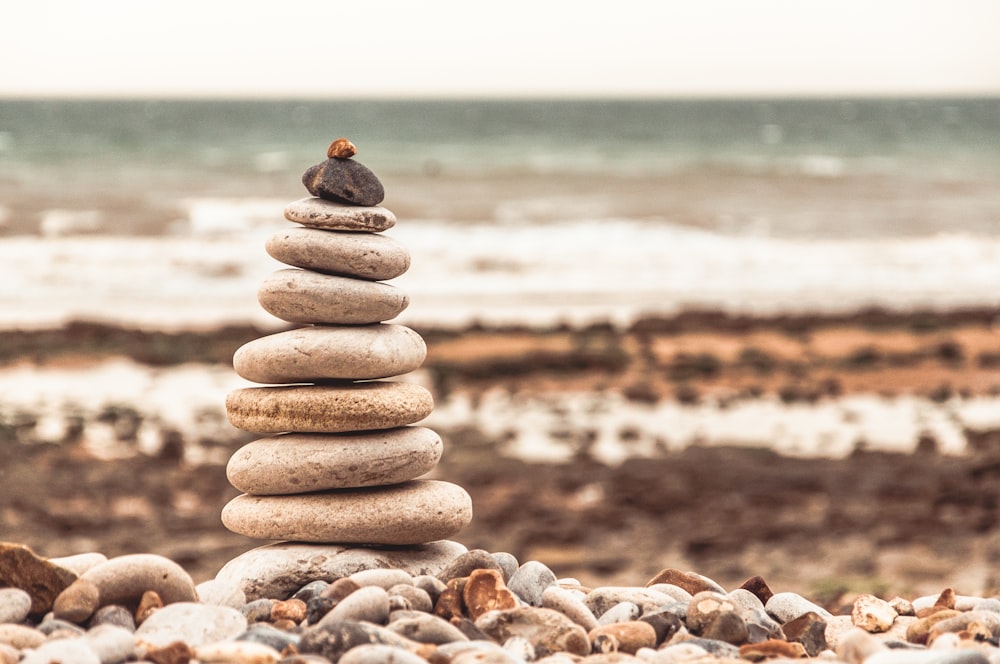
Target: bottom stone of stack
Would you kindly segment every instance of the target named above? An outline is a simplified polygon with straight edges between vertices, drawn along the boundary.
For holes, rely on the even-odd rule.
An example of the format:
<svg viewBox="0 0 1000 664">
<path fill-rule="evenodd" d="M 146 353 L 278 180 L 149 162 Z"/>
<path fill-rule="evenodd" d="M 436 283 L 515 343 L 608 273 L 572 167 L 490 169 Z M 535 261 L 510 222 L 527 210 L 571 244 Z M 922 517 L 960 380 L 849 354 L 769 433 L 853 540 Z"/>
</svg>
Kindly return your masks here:
<svg viewBox="0 0 1000 664">
<path fill-rule="evenodd" d="M 216 576 L 216 580 L 227 587 L 238 587 L 245 593 L 247 602 L 262 598 L 287 598 L 306 584 L 316 580 L 332 581 L 367 569 L 401 569 L 413 575 L 437 575 L 454 559 L 468 550 L 465 546 L 453 541 L 443 540 L 425 544 L 403 547 L 367 547 L 312 543 L 276 542 L 247 551 L 226 563 Z"/>
<path fill-rule="evenodd" d="M 472 522 L 472 500 L 463 488 L 450 483 L 434 480 L 413 480 L 396 485 L 291 495 L 259 496 L 244 494 L 232 500 L 222 510 L 222 521 L 229 530 L 254 538 L 347 544 L 395 545 L 421 544 L 452 537 Z"/>
</svg>

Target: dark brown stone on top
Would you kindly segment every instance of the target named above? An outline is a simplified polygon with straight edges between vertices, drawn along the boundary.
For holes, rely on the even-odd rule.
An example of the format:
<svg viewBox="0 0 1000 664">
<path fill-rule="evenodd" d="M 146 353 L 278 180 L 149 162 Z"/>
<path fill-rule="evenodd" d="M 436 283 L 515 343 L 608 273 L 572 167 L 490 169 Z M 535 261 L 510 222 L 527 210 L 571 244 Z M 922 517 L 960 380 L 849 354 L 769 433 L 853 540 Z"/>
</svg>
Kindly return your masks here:
<svg viewBox="0 0 1000 664">
<path fill-rule="evenodd" d="M 700 592 L 707 591 L 720 592 L 723 590 L 719 586 L 695 573 L 686 572 L 673 568 L 667 568 L 662 570 L 646 583 L 646 587 L 661 583 L 669 584 L 677 586 L 694 595 Z"/>
<path fill-rule="evenodd" d="M 302 181 L 309 193 L 324 199 L 359 206 L 377 206 L 384 198 L 384 188 L 375 174 L 363 164 L 352 159 L 342 159 L 332 158 L 308 168 L 302 176 Z"/>
<path fill-rule="evenodd" d="M 54 564 L 39 556 L 26 546 L 14 543 L 0 542 L 0 587 L 10 587 L 19 588 L 30 594 L 32 601 L 30 614 L 42 614 L 51 610 L 56 597 L 77 579 L 77 575 L 66 569 Z"/>
<path fill-rule="evenodd" d="M 763 578 L 759 576 L 755 576 L 746 580 L 740 587 L 752 593 L 764 604 L 773 596 L 773 593 Z"/>
<path fill-rule="evenodd" d="M 827 648 L 826 634 L 827 622 L 818 614 L 814 612 L 808 612 L 790 621 L 781 627 L 787 641 L 801 643 L 810 657 L 814 657 Z"/>
</svg>

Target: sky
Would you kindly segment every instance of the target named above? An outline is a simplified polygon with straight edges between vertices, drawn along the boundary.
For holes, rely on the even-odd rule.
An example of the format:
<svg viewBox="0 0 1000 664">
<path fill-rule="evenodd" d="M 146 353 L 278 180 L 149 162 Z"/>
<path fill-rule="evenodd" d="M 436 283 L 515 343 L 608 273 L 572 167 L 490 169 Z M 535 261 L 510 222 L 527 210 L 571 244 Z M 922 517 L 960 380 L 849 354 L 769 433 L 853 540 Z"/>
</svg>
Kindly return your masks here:
<svg viewBox="0 0 1000 664">
<path fill-rule="evenodd" d="M 1000 95 L 1000 0 L 617 0 L 610 2 L 547 0 L 298 0 L 291 2 L 236 0 L 14 0 L 5 4 L 0 25 L 0 96 L 307 97 L 536 97 L 852 95 Z"/>
</svg>

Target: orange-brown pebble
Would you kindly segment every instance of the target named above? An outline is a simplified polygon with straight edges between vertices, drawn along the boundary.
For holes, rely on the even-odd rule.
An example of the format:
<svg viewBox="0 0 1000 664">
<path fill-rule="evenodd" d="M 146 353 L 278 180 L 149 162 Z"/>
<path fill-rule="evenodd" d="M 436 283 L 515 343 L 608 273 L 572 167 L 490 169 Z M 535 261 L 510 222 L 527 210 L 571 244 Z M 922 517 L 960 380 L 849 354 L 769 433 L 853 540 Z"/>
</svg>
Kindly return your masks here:
<svg viewBox="0 0 1000 664">
<path fill-rule="evenodd" d="M 434 607 L 434 614 L 447 620 L 458 619 L 464 618 L 463 588 L 467 579 L 463 577 L 448 580 L 446 588 L 442 591 L 437 600 Z"/>
<path fill-rule="evenodd" d="M 287 619 L 280 619 L 273 622 L 272 625 L 274 628 L 283 631 L 291 631 L 297 627 L 300 623 Z"/>
<path fill-rule="evenodd" d="M 657 639 L 656 631 L 648 622 L 640 621 L 629 621 L 598 626 L 590 631 L 588 636 L 594 647 L 595 652 L 611 652 L 601 648 L 600 644 L 604 643 L 616 645 L 614 651 L 634 654 L 641 648 L 655 648 Z"/>
<path fill-rule="evenodd" d="M 136 625 L 140 625 L 156 611 L 164 606 L 164 604 L 159 594 L 152 590 L 146 590 L 141 597 L 135 615 Z"/>
<path fill-rule="evenodd" d="M 291 599 L 276 602 L 272 605 L 270 617 L 272 622 L 276 622 L 282 620 L 288 620 L 294 623 L 300 623 L 305 620 L 307 611 L 305 602 L 299 599 Z"/>
<path fill-rule="evenodd" d="M 925 617 L 920 617 L 908 625 L 906 632 L 906 639 L 908 642 L 922 645 L 927 643 L 931 630 L 939 622 L 962 614 L 952 609 L 940 608 L 939 610 Z"/>
<path fill-rule="evenodd" d="M 774 639 L 770 639 L 762 642 L 740 646 L 739 651 L 740 658 L 752 661 L 759 661 L 779 657 L 796 659 L 807 657 L 806 651 L 802 644 L 795 642 L 790 642 Z"/>
<path fill-rule="evenodd" d="M 469 619 L 475 620 L 488 611 L 512 609 L 518 606 L 517 598 L 506 586 L 500 573 L 492 569 L 477 569 L 470 574 L 463 590 L 462 596 Z"/>
<path fill-rule="evenodd" d="M 706 590 L 719 591 L 720 589 L 703 577 L 693 573 L 683 571 L 673 568 L 667 568 L 660 571 L 646 583 L 646 587 L 661 583 L 671 584 L 679 587 L 693 595 Z"/>
<path fill-rule="evenodd" d="M 156 648 L 151 648 L 145 652 L 144 659 L 155 664 L 188 664 L 195 656 L 193 649 L 188 645 L 181 641 L 175 641 L 165 646 Z"/>
<path fill-rule="evenodd" d="M 935 607 L 941 607 L 949 609 L 955 609 L 956 601 L 956 595 L 953 588 L 947 588 L 941 592 L 934 604 Z"/>
<path fill-rule="evenodd" d="M 357 152 L 356 148 L 345 136 L 334 140 L 330 145 L 327 152 L 328 158 L 336 158 L 345 159 L 353 157 Z"/>
</svg>

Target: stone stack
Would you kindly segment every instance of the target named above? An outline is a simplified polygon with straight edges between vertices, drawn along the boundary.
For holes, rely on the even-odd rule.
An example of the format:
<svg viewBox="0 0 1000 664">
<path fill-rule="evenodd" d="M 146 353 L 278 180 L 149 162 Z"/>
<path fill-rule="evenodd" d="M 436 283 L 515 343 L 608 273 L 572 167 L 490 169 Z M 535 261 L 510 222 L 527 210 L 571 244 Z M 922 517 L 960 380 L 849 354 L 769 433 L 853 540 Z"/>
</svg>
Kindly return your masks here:
<svg viewBox="0 0 1000 664">
<path fill-rule="evenodd" d="M 260 305 L 275 317 L 304 326 L 260 338 L 243 345 L 234 355 L 234 368 L 242 378 L 266 385 L 235 390 L 226 397 L 227 417 L 236 428 L 268 435 L 237 450 L 226 468 L 231 485 L 244 492 L 223 508 L 222 519 L 229 530 L 255 538 L 331 544 L 419 545 L 451 537 L 471 522 L 471 499 L 459 485 L 420 478 L 438 465 L 443 443 L 434 430 L 414 425 L 433 411 L 432 395 L 419 384 L 389 379 L 416 370 L 425 360 L 426 346 L 416 331 L 389 322 L 408 306 L 408 295 L 385 282 L 407 271 L 411 259 L 405 247 L 382 233 L 396 224 L 394 213 L 380 206 L 384 193 L 377 176 L 353 158 L 354 146 L 342 138 L 330 146 L 327 160 L 307 170 L 302 179 L 311 196 L 287 205 L 285 217 L 300 226 L 274 235 L 265 246 L 270 255 L 289 266 L 266 277 L 258 293 Z"/>
</svg>

